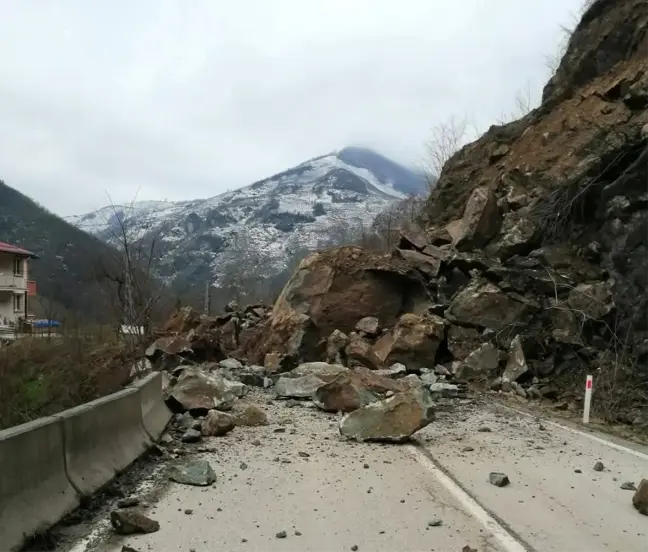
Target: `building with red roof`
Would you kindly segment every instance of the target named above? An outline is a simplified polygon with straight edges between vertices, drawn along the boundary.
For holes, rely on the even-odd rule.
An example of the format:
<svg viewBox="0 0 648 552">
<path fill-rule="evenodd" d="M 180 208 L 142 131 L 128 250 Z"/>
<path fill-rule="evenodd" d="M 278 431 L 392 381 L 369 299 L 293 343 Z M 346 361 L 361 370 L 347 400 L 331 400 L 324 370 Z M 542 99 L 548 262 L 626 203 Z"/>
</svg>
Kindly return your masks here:
<svg viewBox="0 0 648 552">
<path fill-rule="evenodd" d="M 35 254 L 24 248 L 0 241 L 0 326 L 7 325 L 14 326 L 28 318 L 28 297 L 36 295 L 36 284 L 33 280 L 29 280 L 29 260 L 38 258 Z"/>
</svg>

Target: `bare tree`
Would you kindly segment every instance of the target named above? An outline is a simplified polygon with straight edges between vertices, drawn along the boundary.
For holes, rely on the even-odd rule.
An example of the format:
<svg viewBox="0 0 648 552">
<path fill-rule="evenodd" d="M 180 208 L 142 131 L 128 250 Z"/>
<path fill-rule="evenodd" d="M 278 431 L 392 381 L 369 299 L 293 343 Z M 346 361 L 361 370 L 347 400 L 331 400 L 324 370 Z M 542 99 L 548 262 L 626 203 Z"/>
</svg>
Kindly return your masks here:
<svg viewBox="0 0 648 552">
<path fill-rule="evenodd" d="M 131 219 L 126 212 L 133 212 L 133 202 L 125 212 L 110 202 L 115 222 L 111 227 L 111 241 L 116 244 L 119 251 L 112 259 L 102 259 L 100 274 L 103 279 L 111 284 L 111 292 L 116 298 L 117 310 L 116 314 L 118 327 L 125 326 L 139 339 L 150 335 L 155 310 L 164 294 L 165 286 L 156 276 L 154 268 L 157 258 L 158 233 L 151 230 L 150 221 L 143 226 L 137 228 L 131 225 Z"/>
<path fill-rule="evenodd" d="M 448 159 L 466 143 L 468 130 L 468 122 L 464 119 L 458 120 L 453 116 L 446 121 L 438 124 L 432 128 L 432 136 L 426 145 L 427 155 L 427 165 L 428 182 L 431 188 L 440 175 L 443 167 Z"/>
<path fill-rule="evenodd" d="M 502 125 L 521 118 L 530 113 L 534 108 L 536 101 L 533 96 L 531 84 L 528 80 L 526 84 L 522 89 L 519 89 L 516 93 L 514 102 L 515 108 L 510 113 L 501 115 L 497 120 L 498 124 Z"/>
<path fill-rule="evenodd" d="M 577 14 L 572 13 L 571 18 L 572 20 L 571 25 L 560 25 L 561 37 L 554 53 L 545 55 L 545 65 L 549 70 L 551 75 L 554 75 L 557 71 L 563 58 L 567 51 L 571 37 L 582 16 L 597 0 L 584 0 L 579 9 Z"/>
</svg>

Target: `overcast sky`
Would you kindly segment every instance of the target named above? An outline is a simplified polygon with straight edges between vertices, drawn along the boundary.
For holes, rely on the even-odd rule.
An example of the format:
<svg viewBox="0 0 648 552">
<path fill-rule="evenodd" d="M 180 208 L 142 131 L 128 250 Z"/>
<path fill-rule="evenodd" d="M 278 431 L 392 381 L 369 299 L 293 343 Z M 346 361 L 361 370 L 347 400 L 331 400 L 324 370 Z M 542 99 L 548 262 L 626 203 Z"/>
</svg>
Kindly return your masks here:
<svg viewBox="0 0 648 552">
<path fill-rule="evenodd" d="M 108 204 L 107 193 L 116 202 L 144 199 L 190 199 L 209 196 L 253 182 L 312 157 L 352 144 L 369 146 L 403 163 L 420 164 L 431 127 L 453 115 L 467 116 L 483 130 L 502 113 L 513 110 L 516 91 L 530 86 L 536 99 L 547 78 L 545 56 L 554 52 L 560 39 L 560 24 L 571 24 L 580 0 L 97 0 L 0 0 L 0 178 L 60 215 L 80 214 Z"/>
</svg>

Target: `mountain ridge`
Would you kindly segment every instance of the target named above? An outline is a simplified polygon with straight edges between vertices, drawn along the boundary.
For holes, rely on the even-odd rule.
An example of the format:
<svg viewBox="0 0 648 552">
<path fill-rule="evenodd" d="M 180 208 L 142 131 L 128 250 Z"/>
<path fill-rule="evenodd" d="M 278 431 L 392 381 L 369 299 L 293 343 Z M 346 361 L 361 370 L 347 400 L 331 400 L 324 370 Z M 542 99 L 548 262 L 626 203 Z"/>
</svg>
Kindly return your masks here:
<svg viewBox="0 0 648 552">
<path fill-rule="evenodd" d="M 232 274 L 237 270 L 253 270 L 269 277 L 282 273 L 290 266 L 293 259 L 308 251 L 347 242 L 356 228 L 369 228 L 375 217 L 390 206 L 412 195 L 427 193 L 427 183 L 423 174 L 403 166 L 367 148 L 353 146 L 315 157 L 246 186 L 207 198 L 174 202 L 149 200 L 125 205 L 111 205 L 83 215 L 66 218 L 78 227 L 113 245 L 119 244 L 116 234 L 127 232 L 131 239 L 147 239 L 157 244 L 159 262 L 156 272 L 168 282 L 182 282 L 186 288 L 199 282 L 212 281 L 219 287 L 242 287 L 240 279 Z"/>
</svg>

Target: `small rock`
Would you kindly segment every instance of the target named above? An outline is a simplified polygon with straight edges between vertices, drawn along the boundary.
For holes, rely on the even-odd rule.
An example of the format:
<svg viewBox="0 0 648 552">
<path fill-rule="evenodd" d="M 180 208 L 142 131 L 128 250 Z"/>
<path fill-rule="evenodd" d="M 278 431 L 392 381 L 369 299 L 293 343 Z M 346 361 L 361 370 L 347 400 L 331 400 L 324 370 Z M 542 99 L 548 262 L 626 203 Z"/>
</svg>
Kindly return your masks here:
<svg viewBox="0 0 648 552">
<path fill-rule="evenodd" d="M 355 331 L 360 331 L 372 336 L 377 335 L 379 328 L 379 320 L 375 317 L 370 316 L 361 319 L 357 323 L 355 327 Z"/>
<path fill-rule="evenodd" d="M 504 487 L 510 484 L 510 481 L 507 475 L 503 473 L 491 472 L 489 475 L 489 482 L 493 485 L 500 487 Z"/>
<path fill-rule="evenodd" d="M 259 439 L 255 439 L 250 443 L 255 446 L 259 446 L 261 445 L 261 441 Z"/>
<path fill-rule="evenodd" d="M 282 530 L 275 535 L 277 539 L 285 539 L 287 536 L 287 532 L 284 530 Z"/>
<path fill-rule="evenodd" d="M 484 426 L 477 429 L 478 432 L 492 432 L 492 429 L 489 427 Z"/>
<path fill-rule="evenodd" d="M 497 377 L 496 379 L 491 382 L 489 386 L 491 390 L 496 391 L 500 390 L 502 386 L 502 379 L 501 377 Z"/>
<path fill-rule="evenodd" d="M 185 515 L 192 515 L 193 513 L 193 509 L 185 509 L 184 512 Z"/>
<path fill-rule="evenodd" d="M 117 533 L 127 535 L 138 533 L 150 533 L 158 531 L 160 527 L 159 523 L 134 509 L 123 509 L 113 511 L 110 516 L 111 524 Z"/>
<path fill-rule="evenodd" d="M 243 368 L 243 367 L 242 363 L 237 360 L 233 358 L 227 358 L 219 362 L 219 366 L 226 369 L 231 370 L 237 370 Z"/>
<path fill-rule="evenodd" d="M 230 431 L 235 427 L 235 418 L 230 414 L 216 410 L 210 410 L 205 418 L 202 422 L 201 429 L 202 435 L 207 436 L 220 436 L 224 435 Z"/>
<path fill-rule="evenodd" d="M 370 467 L 368 463 L 365 463 L 363 466 L 364 469 L 368 469 Z"/>
<path fill-rule="evenodd" d="M 355 552 L 356 550 L 357 552 L 359 548 L 358 545 L 354 544 L 355 545 L 352 545 L 350 549 Z"/>
<path fill-rule="evenodd" d="M 604 464 L 600 461 L 598 461 L 594 464 L 593 469 L 594 471 L 601 472 L 604 470 Z"/>
<path fill-rule="evenodd" d="M 396 378 L 400 376 L 405 376 L 407 373 L 407 369 L 405 365 L 401 363 L 395 363 L 386 369 L 374 370 L 374 373 L 379 376 L 385 377 Z"/>
<path fill-rule="evenodd" d="M 433 383 L 428 386 L 428 389 L 434 398 L 440 397 L 447 398 L 454 398 L 458 396 L 459 392 L 459 388 L 457 385 L 441 382 L 436 382 L 438 383 Z"/>
<path fill-rule="evenodd" d="M 169 471 L 169 478 L 178 483 L 196 486 L 207 486 L 216 481 L 216 475 L 211 466 L 208 462 L 200 460 L 192 460 L 182 464 L 178 464 L 171 467 Z"/>
<path fill-rule="evenodd" d="M 302 533 L 300 531 L 296 530 L 294 534 L 296 535 L 294 536 L 302 536 Z"/>
<path fill-rule="evenodd" d="M 462 449 L 462 452 L 470 452 L 474 451 L 474 448 L 470 446 L 467 446 Z"/>
<path fill-rule="evenodd" d="M 434 371 L 438 376 L 442 376 L 447 377 L 451 376 L 451 372 L 445 367 L 441 365 L 436 365 L 434 369 Z"/>
<path fill-rule="evenodd" d="M 192 428 L 185 431 L 181 437 L 181 441 L 185 443 L 192 443 L 199 442 L 202 437 L 201 432 L 197 430 Z"/>
<path fill-rule="evenodd" d="M 268 424 L 268 418 L 266 413 L 259 407 L 255 405 L 249 404 L 244 407 L 241 411 L 235 412 L 234 417 L 234 424 L 241 426 L 262 426 Z"/>
<path fill-rule="evenodd" d="M 168 433 L 163 433 L 158 442 L 159 444 L 164 446 L 169 445 L 174 442 L 173 441 L 173 437 Z"/>
<path fill-rule="evenodd" d="M 310 454 L 302 451 L 299 451 L 297 455 L 303 458 L 307 458 L 310 457 Z"/>
<path fill-rule="evenodd" d="M 245 470 L 249 467 L 248 466 L 245 462 L 241 462 L 239 466 L 241 470 Z"/>
<path fill-rule="evenodd" d="M 642 479 L 633 497 L 632 502 L 634 507 L 637 511 L 643 515 L 648 516 L 648 479 Z"/>
<path fill-rule="evenodd" d="M 465 545 L 462 549 L 462 551 L 460 552 L 478 552 L 478 550 L 473 548 L 469 545 Z"/>
<path fill-rule="evenodd" d="M 137 497 L 131 497 L 123 499 L 122 499 L 117 502 L 117 507 L 120 508 L 128 508 L 136 506 L 140 503 L 140 499 Z"/>
<path fill-rule="evenodd" d="M 636 491 L 637 489 L 634 483 L 635 482 L 627 481 L 623 483 L 622 483 L 620 487 L 623 491 L 624 490 Z"/>
<path fill-rule="evenodd" d="M 138 550 L 134 548 L 127 545 L 123 545 L 121 549 L 121 552 L 139 552 Z"/>
<path fill-rule="evenodd" d="M 442 525 L 442 520 L 437 518 L 437 519 L 430 520 L 427 525 L 430 527 L 437 527 Z"/>
<path fill-rule="evenodd" d="M 574 472 L 578 474 L 581 474 L 582 472 L 582 470 L 580 469 L 575 469 Z"/>
</svg>

